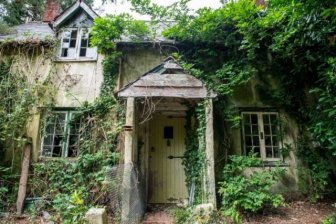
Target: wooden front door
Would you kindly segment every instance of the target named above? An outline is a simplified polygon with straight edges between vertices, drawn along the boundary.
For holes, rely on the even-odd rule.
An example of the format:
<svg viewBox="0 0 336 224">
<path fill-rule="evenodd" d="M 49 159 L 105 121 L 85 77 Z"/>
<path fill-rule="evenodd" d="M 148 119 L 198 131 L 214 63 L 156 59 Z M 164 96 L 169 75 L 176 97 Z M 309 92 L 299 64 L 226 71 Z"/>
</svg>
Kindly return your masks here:
<svg viewBox="0 0 336 224">
<path fill-rule="evenodd" d="M 185 118 L 171 118 L 161 115 L 157 115 L 150 121 L 149 134 L 149 177 L 148 181 L 149 193 L 148 195 L 149 203 L 177 203 L 182 201 L 188 197 L 186 184 L 184 168 L 181 161 L 185 151 Z"/>
</svg>

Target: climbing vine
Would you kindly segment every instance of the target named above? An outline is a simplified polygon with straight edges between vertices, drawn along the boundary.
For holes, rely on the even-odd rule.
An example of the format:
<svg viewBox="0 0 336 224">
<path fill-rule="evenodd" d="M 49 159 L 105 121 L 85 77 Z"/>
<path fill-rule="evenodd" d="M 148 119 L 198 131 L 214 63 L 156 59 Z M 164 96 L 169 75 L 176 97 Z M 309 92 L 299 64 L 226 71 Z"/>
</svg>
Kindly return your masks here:
<svg viewBox="0 0 336 224">
<path fill-rule="evenodd" d="M 204 190 L 205 160 L 205 114 L 204 103 L 198 103 L 195 107 L 191 107 L 187 112 L 186 121 L 186 127 L 185 125 L 186 135 L 185 140 L 186 150 L 184 154 L 183 162 L 189 194 L 189 204 L 199 204 L 205 201 L 206 197 Z"/>
<path fill-rule="evenodd" d="M 314 181 L 305 184 L 313 189 L 308 192 L 314 192 L 318 191 L 322 194 L 329 187 L 321 187 L 328 183 L 333 185 L 332 181 L 335 171 L 331 170 L 335 154 L 335 121 L 336 117 L 335 100 L 335 36 L 334 32 L 336 24 L 335 15 L 335 1 L 330 0 L 324 1 L 309 0 L 304 2 L 300 0 L 288 1 L 276 0 L 268 1 L 266 6 L 256 6 L 255 1 L 245 0 L 228 2 L 218 9 L 200 9 L 192 16 L 186 11 L 182 13 L 183 17 L 163 32 L 165 37 L 179 42 L 179 53 L 185 61 L 198 71 L 199 78 L 204 81 L 219 94 L 219 98 L 225 101 L 241 86 L 255 78 L 269 87 L 267 91 L 263 88 L 257 88 L 258 93 L 261 97 L 261 101 L 267 105 L 272 105 L 284 109 L 286 113 L 296 118 L 299 124 L 300 135 L 308 135 L 310 138 L 304 138 L 309 147 L 297 147 L 306 149 L 304 154 L 298 153 L 299 157 L 308 168 Z M 151 5 L 148 0 L 131 2 L 142 6 L 144 13 L 149 14 L 151 10 Z M 309 161 L 324 161 L 328 158 L 327 164 L 314 164 Z M 273 89 L 269 77 L 277 81 L 277 87 Z M 315 190 L 313 186 L 322 186 Z"/>
</svg>

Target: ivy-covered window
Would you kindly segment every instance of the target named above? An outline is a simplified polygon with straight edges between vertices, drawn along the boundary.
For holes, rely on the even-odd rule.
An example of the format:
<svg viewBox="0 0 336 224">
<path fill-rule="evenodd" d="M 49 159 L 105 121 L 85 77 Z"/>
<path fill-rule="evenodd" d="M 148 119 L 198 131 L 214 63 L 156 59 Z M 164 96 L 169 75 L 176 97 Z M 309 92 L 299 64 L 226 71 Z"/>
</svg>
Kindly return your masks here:
<svg viewBox="0 0 336 224">
<path fill-rule="evenodd" d="M 44 127 L 44 132 L 42 140 L 42 156 L 49 157 L 76 157 L 79 152 L 79 143 L 82 123 L 82 119 L 73 111 L 55 111 L 47 116 Z"/>
<path fill-rule="evenodd" d="M 95 59 L 97 56 L 97 51 L 96 47 L 90 47 L 89 44 L 89 29 L 87 28 L 69 28 L 64 30 L 63 29 L 61 42 L 60 57 L 62 59 L 81 59 L 79 58 L 88 59 Z"/>
<path fill-rule="evenodd" d="M 243 143 L 244 149 L 246 154 L 253 153 L 257 154 L 261 159 L 266 160 L 276 160 L 280 159 L 280 150 L 279 131 L 278 116 L 279 116 L 277 112 L 242 112 L 242 125 Z"/>
</svg>

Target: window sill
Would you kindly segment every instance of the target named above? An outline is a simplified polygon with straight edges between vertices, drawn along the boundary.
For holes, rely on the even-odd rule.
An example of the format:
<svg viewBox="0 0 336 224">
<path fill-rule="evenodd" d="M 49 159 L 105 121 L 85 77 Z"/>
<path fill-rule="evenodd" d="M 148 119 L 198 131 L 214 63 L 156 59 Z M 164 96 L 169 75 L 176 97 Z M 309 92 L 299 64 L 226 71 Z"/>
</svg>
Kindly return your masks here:
<svg viewBox="0 0 336 224">
<path fill-rule="evenodd" d="M 279 160 L 275 161 L 276 160 L 270 161 L 264 160 L 263 162 L 262 160 L 262 165 L 258 166 L 254 166 L 257 167 L 288 167 L 291 166 L 287 163 L 283 161 Z"/>
<path fill-rule="evenodd" d="M 39 160 L 39 162 L 51 161 L 64 160 L 68 161 L 73 162 L 77 160 L 77 157 L 52 157 L 40 156 L 38 160 Z"/>
<path fill-rule="evenodd" d="M 97 60 L 97 58 L 70 58 L 72 59 L 68 58 L 70 59 L 66 58 L 58 58 L 54 60 L 56 61 L 55 62 L 61 63 L 72 62 L 96 62 Z"/>
</svg>

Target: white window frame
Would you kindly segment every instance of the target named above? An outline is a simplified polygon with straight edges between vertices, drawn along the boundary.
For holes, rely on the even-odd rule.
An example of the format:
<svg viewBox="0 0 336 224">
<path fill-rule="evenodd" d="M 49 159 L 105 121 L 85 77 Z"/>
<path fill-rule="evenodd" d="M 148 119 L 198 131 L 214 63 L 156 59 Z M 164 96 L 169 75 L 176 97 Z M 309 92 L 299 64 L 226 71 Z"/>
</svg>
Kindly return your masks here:
<svg viewBox="0 0 336 224">
<path fill-rule="evenodd" d="M 87 41 L 86 56 L 80 56 L 80 51 L 81 47 L 82 37 L 84 30 L 87 30 L 88 33 L 90 33 L 90 29 L 88 28 L 64 28 L 60 33 L 61 37 L 60 41 L 60 47 L 58 55 L 60 55 L 57 57 L 61 60 L 97 60 L 97 48 L 95 47 L 89 47 L 89 37 Z M 77 30 L 76 44 L 75 48 L 75 52 L 74 56 L 69 56 L 69 55 L 65 57 L 62 56 L 62 51 L 64 42 L 64 33 L 66 32 L 73 31 L 76 30 Z M 70 47 L 71 37 L 71 33 L 70 32 L 69 45 L 68 50 Z M 87 56 L 88 52 L 90 52 L 91 50 L 91 56 Z"/>
<path fill-rule="evenodd" d="M 55 137 L 56 133 L 55 127 L 54 125 L 54 130 L 52 136 L 52 141 L 51 145 L 47 145 L 47 146 L 52 148 L 51 154 L 46 156 L 44 150 L 45 146 L 44 142 L 45 143 L 44 139 L 49 133 L 45 132 L 48 124 L 48 119 L 47 117 L 43 129 L 43 135 L 41 138 L 41 157 L 54 158 L 74 158 L 78 156 L 79 154 L 79 147 L 78 150 L 77 155 L 74 157 L 70 157 L 68 156 L 69 148 L 69 144 L 71 132 L 70 122 L 75 114 L 78 114 L 78 112 L 71 110 L 60 110 L 58 111 L 53 111 L 52 114 L 65 114 L 64 125 L 63 133 L 65 141 L 62 141 L 60 146 L 62 151 L 60 156 L 53 156 L 53 150 Z M 80 133 L 75 134 L 80 137 Z"/>
<path fill-rule="evenodd" d="M 266 161 L 278 161 L 283 159 L 280 151 L 282 142 L 280 136 L 277 136 L 277 140 L 278 144 L 274 145 L 273 144 L 273 139 L 272 137 L 274 136 L 270 126 L 270 135 L 272 151 L 273 151 L 273 147 L 277 147 L 278 149 L 278 157 L 271 157 L 271 158 L 266 156 L 266 143 L 265 145 L 266 139 L 265 131 L 264 129 L 265 125 L 263 119 L 263 115 L 275 115 L 277 120 L 279 119 L 279 113 L 277 112 L 261 111 L 255 112 L 257 111 L 243 111 L 242 113 L 241 111 L 242 123 L 242 136 L 244 153 L 247 154 L 247 149 L 245 137 L 246 137 L 244 121 L 244 115 L 257 115 L 258 123 L 258 129 L 259 133 L 258 134 L 259 138 L 260 156 L 261 160 Z M 280 126 L 278 122 L 277 121 L 277 125 L 276 129 L 279 131 Z"/>
</svg>

